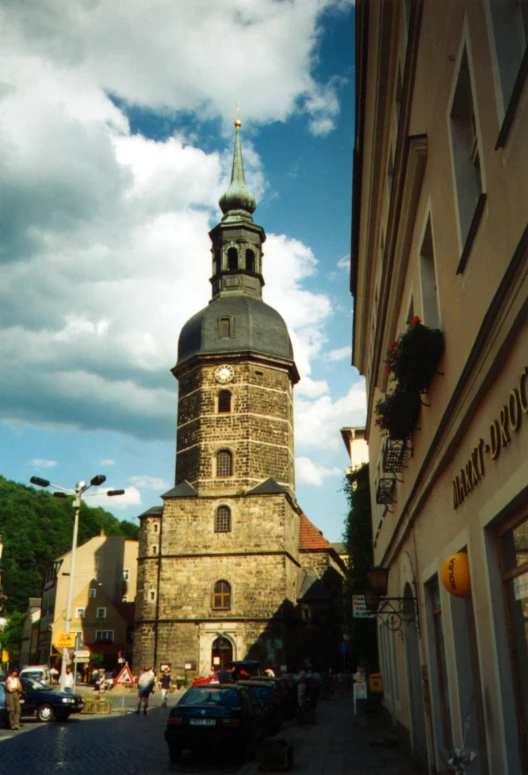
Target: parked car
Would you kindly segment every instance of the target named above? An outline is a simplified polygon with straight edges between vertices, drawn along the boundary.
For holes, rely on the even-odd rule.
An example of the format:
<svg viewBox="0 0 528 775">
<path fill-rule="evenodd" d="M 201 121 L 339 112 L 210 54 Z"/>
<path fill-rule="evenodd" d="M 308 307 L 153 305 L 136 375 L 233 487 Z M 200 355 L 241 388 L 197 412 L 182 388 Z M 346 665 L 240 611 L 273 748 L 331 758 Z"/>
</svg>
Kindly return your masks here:
<svg viewBox="0 0 528 775">
<path fill-rule="evenodd" d="M 46 665 L 31 665 L 23 668 L 19 674 L 20 678 L 25 677 L 36 680 L 46 686 L 51 686 L 51 675 L 49 667 Z"/>
<path fill-rule="evenodd" d="M 226 663 L 226 669 L 236 671 L 238 675 L 244 675 L 244 673 L 249 677 L 257 676 L 262 674 L 260 664 L 260 662 L 256 660 L 234 660 Z"/>
<path fill-rule="evenodd" d="M 264 676 L 255 676 L 251 681 L 257 681 L 265 685 L 273 686 L 277 692 L 277 699 L 282 717 L 286 719 L 294 716 L 297 709 L 297 696 L 295 686 L 292 681 L 290 685 L 287 679 L 280 677 L 273 678 Z"/>
<path fill-rule="evenodd" d="M 244 760 L 253 756 L 257 745 L 264 735 L 263 714 L 257 701 L 248 688 L 239 684 L 204 684 L 189 688 L 169 713 L 165 735 L 171 761 L 178 762 L 184 749 L 215 749 L 219 754 L 234 753 Z"/>
<path fill-rule="evenodd" d="M 63 692 L 48 687 L 36 680 L 22 676 L 20 678 L 23 690 L 21 696 L 21 713 L 22 717 L 32 716 L 43 722 L 54 720 L 65 722 L 72 713 L 80 713 L 84 706 L 84 702 L 81 696 L 70 692 Z M 8 716 L 5 699 L 6 688 L 4 683 L 0 683 L 0 718 L 6 726 L 8 722 Z"/>
<path fill-rule="evenodd" d="M 264 726 L 266 733 L 270 735 L 274 735 L 280 731 L 283 719 L 281 710 L 279 694 L 277 687 L 263 681 L 249 680 L 239 681 L 239 684 L 247 687 L 255 697 L 262 709 Z"/>
</svg>

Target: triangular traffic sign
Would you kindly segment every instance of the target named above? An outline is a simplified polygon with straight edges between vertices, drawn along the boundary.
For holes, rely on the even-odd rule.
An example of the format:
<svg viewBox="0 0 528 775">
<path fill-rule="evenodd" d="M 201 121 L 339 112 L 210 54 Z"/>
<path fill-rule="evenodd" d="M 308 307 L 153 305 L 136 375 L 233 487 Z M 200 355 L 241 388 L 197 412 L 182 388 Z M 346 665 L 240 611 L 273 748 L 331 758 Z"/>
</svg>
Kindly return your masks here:
<svg viewBox="0 0 528 775">
<path fill-rule="evenodd" d="M 128 665 L 126 663 L 114 681 L 115 684 L 127 684 L 134 685 L 134 680 L 131 671 Z"/>
</svg>

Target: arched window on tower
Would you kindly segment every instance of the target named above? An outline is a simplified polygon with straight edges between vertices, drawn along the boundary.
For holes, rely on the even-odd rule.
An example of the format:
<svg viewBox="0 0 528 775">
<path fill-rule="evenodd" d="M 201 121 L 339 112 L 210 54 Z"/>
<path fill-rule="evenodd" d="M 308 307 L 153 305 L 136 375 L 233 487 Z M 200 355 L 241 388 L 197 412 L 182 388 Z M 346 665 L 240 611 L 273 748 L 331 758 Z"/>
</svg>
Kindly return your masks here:
<svg viewBox="0 0 528 775">
<path fill-rule="evenodd" d="M 221 506 L 216 510 L 215 519 L 215 532 L 231 532 L 231 512 L 228 506 Z"/>
<path fill-rule="evenodd" d="M 229 610 L 231 607 L 231 589 L 230 585 L 227 581 L 221 580 L 214 585 L 214 589 L 212 597 L 212 608 L 215 610 Z"/>
<path fill-rule="evenodd" d="M 217 478 L 231 477 L 233 474 L 233 458 L 232 453 L 228 450 L 222 450 L 217 453 L 216 460 L 216 474 Z"/>
<path fill-rule="evenodd" d="M 250 272 L 255 272 L 255 254 L 253 250 L 247 249 L 245 254 L 246 258 L 246 270 Z"/>
<path fill-rule="evenodd" d="M 219 319 L 219 334 L 220 338 L 231 338 L 231 319 L 228 317 L 223 317 Z"/>
<path fill-rule="evenodd" d="M 231 392 L 227 390 L 221 390 L 218 395 L 218 413 L 231 413 Z"/>
<path fill-rule="evenodd" d="M 228 249 L 228 270 L 232 271 L 238 269 L 238 252 L 236 248 L 232 247 Z"/>
</svg>

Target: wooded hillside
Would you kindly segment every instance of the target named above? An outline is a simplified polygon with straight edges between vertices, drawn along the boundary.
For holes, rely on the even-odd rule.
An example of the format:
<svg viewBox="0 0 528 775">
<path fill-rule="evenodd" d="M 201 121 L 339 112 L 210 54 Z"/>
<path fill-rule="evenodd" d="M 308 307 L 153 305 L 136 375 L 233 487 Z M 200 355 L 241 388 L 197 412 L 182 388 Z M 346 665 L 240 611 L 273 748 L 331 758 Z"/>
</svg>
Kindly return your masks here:
<svg viewBox="0 0 528 775">
<path fill-rule="evenodd" d="M 0 476 L 0 531 L 4 545 L 3 558 L 3 588 L 8 597 L 2 615 L 26 611 L 28 598 L 41 596 L 45 569 L 51 561 L 71 549 L 74 515 L 71 499 L 56 499 L 49 492 L 20 484 Z M 131 539 L 138 539 L 139 526 L 127 521 L 120 521 L 104 509 L 88 507 L 83 501 L 81 508 L 78 546 L 103 531 L 108 535 L 123 535 Z"/>
</svg>

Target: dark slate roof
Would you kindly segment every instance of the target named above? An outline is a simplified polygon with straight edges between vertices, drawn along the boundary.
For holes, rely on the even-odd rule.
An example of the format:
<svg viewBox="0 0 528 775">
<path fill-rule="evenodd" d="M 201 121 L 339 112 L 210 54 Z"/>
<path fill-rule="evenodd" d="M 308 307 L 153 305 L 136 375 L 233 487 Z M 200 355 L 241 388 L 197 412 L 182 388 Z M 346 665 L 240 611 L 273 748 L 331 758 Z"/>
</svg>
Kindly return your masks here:
<svg viewBox="0 0 528 775">
<path fill-rule="evenodd" d="M 331 599 L 330 595 L 324 584 L 318 576 L 313 568 L 301 569 L 301 574 L 305 574 L 300 578 L 300 589 L 297 600 L 305 602 L 327 601 Z"/>
<path fill-rule="evenodd" d="M 161 516 L 163 511 L 163 507 L 161 506 L 154 506 L 156 507 L 152 507 L 140 515 L 139 514 L 139 518 L 145 517 L 148 516 Z"/>
<path fill-rule="evenodd" d="M 271 477 L 262 482 L 254 488 L 248 491 L 248 494 L 270 494 L 285 493 L 287 492 L 286 488 L 279 484 Z"/>
<path fill-rule="evenodd" d="M 176 498 L 191 497 L 197 497 L 198 495 L 196 489 L 185 480 L 161 496 L 162 499 Z"/>
<path fill-rule="evenodd" d="M 332 542 L 331 547 L 340 555 L 347 555 L 348 553 L 346 546 L 346 544 L 342 542 Z"/>
<path fill-rule="evenodd" d="M 207 307 L 198 312 L 185 323 L 179 337 L 177 366 L 195 356 L 202 355 L 231 354 L 243 352 L 251 352 L 279 358 L 293 363 L 294 358 L 292 345 L 285 322 L 278 312 L 261 300 L 245 296 L 220 296 L 212 300 Z M 228 316 L 232 322 L 232 336 L 228 338 L 219 338 L 219 319 Z"/>
</svg>

